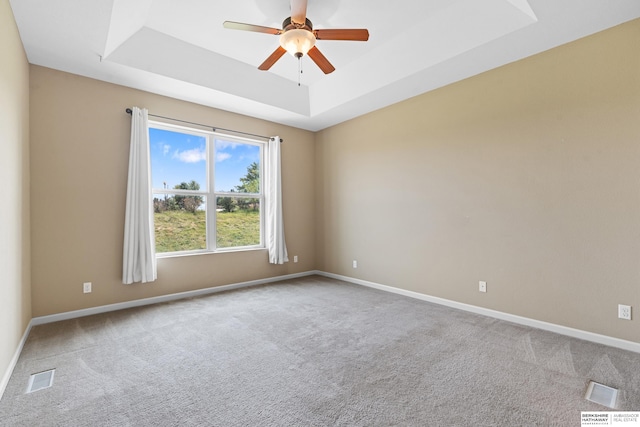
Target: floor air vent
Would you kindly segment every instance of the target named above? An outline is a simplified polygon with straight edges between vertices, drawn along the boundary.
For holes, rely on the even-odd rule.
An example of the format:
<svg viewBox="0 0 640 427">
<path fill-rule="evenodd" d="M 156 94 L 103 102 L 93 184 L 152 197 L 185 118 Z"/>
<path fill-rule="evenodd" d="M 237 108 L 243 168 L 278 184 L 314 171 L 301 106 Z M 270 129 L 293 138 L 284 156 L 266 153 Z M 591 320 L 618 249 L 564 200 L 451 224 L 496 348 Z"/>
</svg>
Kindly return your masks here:
<svg viewBox="0 0 640 427">
<path fill-rule="evenodd" d="M 593 381 L 590 381 L 585 398 L 588 400 L 610 408 L 615 408 L 618 393 L 617 389 L 600 384 Z"/>
<path fill-rule="evenodd" d="M 52 386 L 54 377 L 55 369 L 50 370 L 30 375 L 29 383 L 27 389 L 27 393 L 30 393 L 44 389 Z"/>
</svg>

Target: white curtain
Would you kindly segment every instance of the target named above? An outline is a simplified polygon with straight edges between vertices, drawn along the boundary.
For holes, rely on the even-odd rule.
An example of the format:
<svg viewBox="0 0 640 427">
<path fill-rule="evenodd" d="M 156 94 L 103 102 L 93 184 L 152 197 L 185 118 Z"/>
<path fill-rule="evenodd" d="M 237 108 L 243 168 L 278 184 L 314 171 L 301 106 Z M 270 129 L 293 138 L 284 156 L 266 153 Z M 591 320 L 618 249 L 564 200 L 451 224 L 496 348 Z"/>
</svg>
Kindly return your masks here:
<svg viewBox="0 0 640 427">
<path fill-rule="evenodd" d="M 126 202 L 124 246 L 123 244 L 123 284 L 130 284 L 136 282 L 150 282 L 157 279 L 157 271 L 155 253 L 155 241 L 153 217 L 148 122 L 148 111 L 133 106 L 127 193 Z"/>
<path fill-rule="evenodd" d="M 281 176 L 280 141 L 280 137 L 276 136 L 270 138 L 266 146 L 265 154 L 265 175 L 264 179 L 266 212 L 266 223 L 265 228 L 266 244 L 269 256 L 269 262 L 273 264 L 282 264 L 289 261 L 285 241 L 282 207 Z"/>
</svg>

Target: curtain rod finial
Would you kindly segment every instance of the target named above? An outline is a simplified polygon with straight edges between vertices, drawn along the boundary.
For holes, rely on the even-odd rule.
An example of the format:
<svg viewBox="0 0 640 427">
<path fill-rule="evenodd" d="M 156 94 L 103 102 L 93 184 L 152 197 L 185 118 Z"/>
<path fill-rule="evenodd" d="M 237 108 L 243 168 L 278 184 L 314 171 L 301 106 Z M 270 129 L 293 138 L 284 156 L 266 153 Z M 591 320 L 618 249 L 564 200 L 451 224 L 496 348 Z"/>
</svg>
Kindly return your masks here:
<svg viewBox="0 0 640 427">
<path fill-rule="evenodd" d="M 126 111 L 126 113 L 131 115 L 132 113 L 132 109 L 130 108 L 126 108 L 125 113 Z"/>
</svg>

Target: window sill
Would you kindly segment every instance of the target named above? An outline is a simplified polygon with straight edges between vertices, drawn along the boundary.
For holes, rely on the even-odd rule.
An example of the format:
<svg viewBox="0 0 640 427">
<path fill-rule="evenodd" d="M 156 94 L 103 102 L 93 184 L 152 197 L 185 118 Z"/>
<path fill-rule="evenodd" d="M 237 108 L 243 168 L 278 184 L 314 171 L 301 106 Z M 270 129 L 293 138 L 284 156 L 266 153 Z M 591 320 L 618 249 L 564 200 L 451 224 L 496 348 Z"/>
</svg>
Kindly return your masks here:
<svg viewBox="0 0 640 427">
<path fill-rule="evenodd" d="M 264 251 L 268 250 L 264 247 L 251 247 L 247 248 L 239 248 L 221 249 L 214 251 L 202 251 L 184 252 L 162 253 L 156 254 L 156 259 L 172 258 L 207 255 L 211 255 L 233 253 L 243 252 L 260 251 Z"/>
</svg>

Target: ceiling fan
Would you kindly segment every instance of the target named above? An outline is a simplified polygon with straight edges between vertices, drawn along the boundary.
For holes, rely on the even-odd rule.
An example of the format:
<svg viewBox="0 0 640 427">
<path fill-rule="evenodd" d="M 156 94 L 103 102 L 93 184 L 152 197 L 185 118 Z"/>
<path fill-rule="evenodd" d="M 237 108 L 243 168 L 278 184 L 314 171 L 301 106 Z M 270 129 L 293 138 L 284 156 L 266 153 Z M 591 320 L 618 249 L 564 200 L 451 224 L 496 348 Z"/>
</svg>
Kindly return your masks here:
<svg viewBox="0 0 640 427">
<path fill-rule="evenodd" d="M 332 72 L 336 69 L 319 50 L 315 45 L 317 40 L 367 41 L 369 37 L 368 29 L 314 29 L 310 20 L 306 17 L 307 5 L 307 0 L 290 0 L 291 16 L 285 19 L 281 29 L 229 21 L 224 22 L 224 28 L 231 29 L 249 31 L 276 35 L 280 35 L 280 45 L 258 68 L 262 70 L 269 70 L 287 51 L 298 59 L 307 54 L 326 75 Z"/>
</svg>

